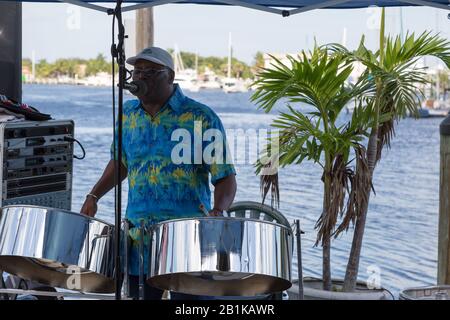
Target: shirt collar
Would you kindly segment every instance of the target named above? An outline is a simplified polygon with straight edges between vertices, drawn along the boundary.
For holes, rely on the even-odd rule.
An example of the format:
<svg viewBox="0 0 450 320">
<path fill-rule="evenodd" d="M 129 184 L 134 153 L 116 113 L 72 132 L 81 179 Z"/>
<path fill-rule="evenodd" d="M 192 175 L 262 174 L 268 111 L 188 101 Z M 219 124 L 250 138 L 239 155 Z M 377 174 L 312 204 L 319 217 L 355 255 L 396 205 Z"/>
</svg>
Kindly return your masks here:
<svg viewBox="0 0 450 320">
<path fill-rule="evenodd" d="M 179 113 L 181 110 L 186 98 L 178 84 L 174 84 L 174 91 L 172 95 L 169 99 L 167 103 L 175 112 Z"/>
</svg>

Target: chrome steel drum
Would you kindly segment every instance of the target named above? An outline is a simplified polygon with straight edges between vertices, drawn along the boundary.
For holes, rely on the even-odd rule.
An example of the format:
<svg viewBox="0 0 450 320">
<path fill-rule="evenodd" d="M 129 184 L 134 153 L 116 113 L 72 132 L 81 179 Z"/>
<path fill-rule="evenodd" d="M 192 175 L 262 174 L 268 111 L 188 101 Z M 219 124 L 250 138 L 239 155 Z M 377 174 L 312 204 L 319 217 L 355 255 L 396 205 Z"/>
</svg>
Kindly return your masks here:
<svg viewBox="0 0 450 320">
<path fill-rule="evenodd" d="M 0 212 L 0 269 L 28 280 L 32 280 L 48 285 L 80 291 L 104 293 L 113 292 L 115 287 L 113 277 L 114 268 L 113 249 L 113 226 L 100 220 L 76 213 L 58 209 L 29 206 L 4 206 Z"/>
<path fill-rule="evenodd" d="M 291 266 L 293 242 L 292 230 L 285 226 L 266 221 L 240 218 L 216 217 L 171 220 L 155 225 L 152 229 L 149 270 L 147 281 L 150 285 L 163 289 L 190 294 L 222 296 L 252 296 L 282 291 L 288 289 L 291 285 Z"/>
</svg>

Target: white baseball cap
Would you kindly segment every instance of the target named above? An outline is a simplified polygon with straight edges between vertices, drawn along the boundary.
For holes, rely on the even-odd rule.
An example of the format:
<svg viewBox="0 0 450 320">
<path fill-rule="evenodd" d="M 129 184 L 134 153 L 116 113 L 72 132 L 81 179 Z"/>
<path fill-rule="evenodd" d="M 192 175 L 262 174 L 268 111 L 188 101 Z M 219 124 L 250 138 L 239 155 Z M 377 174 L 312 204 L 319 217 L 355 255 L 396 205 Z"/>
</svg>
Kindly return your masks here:
<svg viewBox="0 0 450 320">
<path fill-rule="evenodd" d="M 135 65 L 136 61 L 140 59 L 150 61 L 155 63 L 166 67 L 174 71 L 174 63 L 171 54 L 165 50 L 161 48 L 157 47 L 148 47 L 135 56 L 127 59 L 126 62 L 131 65 Z"/>
</svg>

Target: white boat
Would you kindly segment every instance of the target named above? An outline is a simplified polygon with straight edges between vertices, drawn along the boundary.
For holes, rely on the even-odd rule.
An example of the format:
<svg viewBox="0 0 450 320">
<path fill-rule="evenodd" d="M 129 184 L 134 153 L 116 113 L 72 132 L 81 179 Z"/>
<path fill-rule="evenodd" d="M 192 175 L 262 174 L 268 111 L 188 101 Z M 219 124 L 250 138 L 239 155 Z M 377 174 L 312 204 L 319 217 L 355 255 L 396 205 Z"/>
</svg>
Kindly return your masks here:
<svg viewBox="0 0 450 320">
<path fill-rule="evenodd" d="M 112 80 L 112 75 L 109 74 L 105 72 L 100 72 L 96 74 L 97 75 L 87 77 L 84 82 L 84 85 L 91 86 L 111 86 Z"/>
<path fill-rule="evenodd" d="M 201 81 L 198 83 L 200 89 L 221 89 L 222 86 L 220 82 L 214 79 L 215 80 L 211 80 Z"/>
<path fill-rule="evenodd" d="M 419 117 L 422 118 L 441 117 L 445 117 L 450 114 L 449 113 L 450 109 L 448 108 L 440 108 L 434 109 L 424 108 L 420 108 L 419 111 Z"/>
<path fill-rule="evenodd" d="M 175 45 L 174 54 L 174 58 L 175 76 L 174 83 L 178 84 L 182 90 L 193 92 L 199 92 L 198 77 L 197 70 L 186 68 L 185 70 L 181 55 L 177 45 Z"/>
<path fill-rule="evenodd" d="M 222 88 L 224 92 L 229 93 L 247 92 L 248 90 L 246 84 L 243 80 L 235 78 L 227 78 L 229 77 L 222 79 Z"/>
<path fill-rule="evenodd" d="M 205 71 L 199 80 L 198 83 L 200 89 L 221 89 L 222 85 L 220 80 L 214 72 L 207 67 L 206 66 Z"/>
<path fill-rule="evenodd" d="M 199 91 L 199 87 L 197 79 L 195 70 L 191 69 L 184 69 L 183 71 L 176 73 L 175 72 L 175 77 L 174 82 L 178 84 L 181 88 L 183 90 L 185 90 L 193 92 L 197 92 Z"/>
<path fill-rule="evenodd" d="M 244 80 L 232 77 L 231 74 L 231 68 L 232 52 L 231 35 L 231 31 L 229 34 L 229 47 L 228 64 L 228 68 L 227 77 L 222 80 L 222 88 L 224 92 L 228 93 L 247 92 L 248 88 Z"/>
<path fill-rule="evenodd" d="M 420 118 L 441 117 L 445 117 L 449 114 L 450 110 L 450 100 L 446 101 L 442 99 L 438 100 L 430 99 L 428 99 L 423 102 L 418 114 Z"/>
</svg>

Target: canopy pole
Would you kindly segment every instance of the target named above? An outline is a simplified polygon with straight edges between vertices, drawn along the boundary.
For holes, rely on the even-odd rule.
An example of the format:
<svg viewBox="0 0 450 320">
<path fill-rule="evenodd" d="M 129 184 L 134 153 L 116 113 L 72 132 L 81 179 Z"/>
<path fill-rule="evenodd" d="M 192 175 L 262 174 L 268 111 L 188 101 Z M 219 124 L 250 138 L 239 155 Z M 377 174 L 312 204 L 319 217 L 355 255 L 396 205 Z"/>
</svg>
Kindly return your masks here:
<svg viewBox="0 0 450 320">
<path fill-rule="evenodd" d="M 148 8 L 145 8 L 137 10 L 135 15 L 136 19 L 135 24 L 135 52 L 131 53 L 134 54 L 143 50 L 148 47 L 153 46 L 154 42 L 154 15 L 153 8 L 152 7 Z"/>
<path fill-rule="evenodd" d="M 440 170 L 439 209 L 438 250 L 437 273 L 437 285 L 450 285 L 450 117 L 448 116 L 440 123 Z"/>
<path fill-rule="evenodd" d="M 0 2 L 0 80 L 0 94 L 3 94 L 10 98 L 20 102 L 22 101 L 22 3 L 18 2 Z"/>
</svg>

